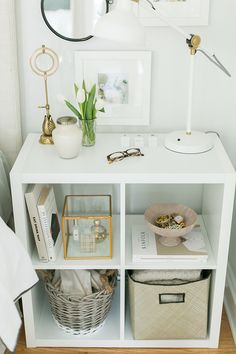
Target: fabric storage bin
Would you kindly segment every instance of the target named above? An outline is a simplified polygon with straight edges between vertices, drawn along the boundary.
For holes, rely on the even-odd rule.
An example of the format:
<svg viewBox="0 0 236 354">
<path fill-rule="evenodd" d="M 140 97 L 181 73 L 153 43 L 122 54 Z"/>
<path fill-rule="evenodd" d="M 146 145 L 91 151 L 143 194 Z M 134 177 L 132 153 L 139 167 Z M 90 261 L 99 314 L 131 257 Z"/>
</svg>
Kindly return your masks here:
<svg viewBox="0 0 236 354">
<path fill-rule="evenodd" d="M 148 340 L 163 339 L 195 339 L 206 338 L 207 334 L 208 312 L 208 303 L 210 279 L 210 271 L 204 271 L 202 280 L 185 283 L 180 285 L 151 285 L 134 281 L 129 273 L 128 279 L 131 323 L 134 339 L 144 339 Z"/>
</svg>

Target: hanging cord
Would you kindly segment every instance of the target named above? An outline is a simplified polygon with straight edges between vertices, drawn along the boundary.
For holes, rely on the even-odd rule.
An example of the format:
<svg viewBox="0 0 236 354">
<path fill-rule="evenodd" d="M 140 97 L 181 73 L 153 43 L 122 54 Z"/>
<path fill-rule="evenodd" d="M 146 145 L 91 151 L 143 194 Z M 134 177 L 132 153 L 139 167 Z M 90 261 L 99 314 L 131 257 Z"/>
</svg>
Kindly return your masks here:
<svg viewBox="0 0 236 354">
<path fill-rule="evenodd" d="M 153 10 L 157 11 L 157 10 L 153 4 L 150 0 L 146 0 L 146 3 L 147 1 Z"/>
<path fill-rule="evenodd" d="M 220 134 L 216 131 L 205 131 L 205 134 L 213 134 L 213 133 L 217 135 L 220 140 L 221 140 Z"/>
<path fill-rule="evenodd" d="M 214 64 L 220 69 L 228 76 L 231 77 L 231 75 L 227 69 L 225 67 L 219 60 L 214 53 L 212 56 L 208 54 L 205 50 L 201 49 L 197 49 L 198 52 L 200 52 L 207 57 L 209 61 L 210 61 Z"/>
</svg>

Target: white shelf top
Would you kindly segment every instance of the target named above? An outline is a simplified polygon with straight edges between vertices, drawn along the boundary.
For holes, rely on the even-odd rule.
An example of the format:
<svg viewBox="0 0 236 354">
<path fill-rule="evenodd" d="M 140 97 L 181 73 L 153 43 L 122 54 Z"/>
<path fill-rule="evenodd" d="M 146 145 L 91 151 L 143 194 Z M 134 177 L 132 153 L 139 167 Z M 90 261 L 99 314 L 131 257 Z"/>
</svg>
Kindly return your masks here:
<svg viewBox="0 0 236 354">
<path fill-rule="evenodd" d="M 11 177 L 18 175 L 22 183 L 123 183 L 224 183 L 226 176 L 235 179 L 235 171 L 218 137 L 214 134 L 215 145 L 213 149 L 205 153 L 199 154 L 181 154 L 170 151 L 165 148 L 163 144 L 164 135 L 158 135 L 158 146 L 154 148 L 145 147 L 141 149 L 145 156 L 141 157 L 127 158 L 120 162 L 114 163 L 110 165 L 107 163 L 106 156 L 115 151 L 120 151 L 124 150 L 121 146 L 121 134 L 97 134 L 97 138 L 96 145 L 92 147 L 82 147 L 79 156 L 74 159 L 63 159 L 59 157 L 53 145 L 42 145 L 38 143 L 39 134 L 29 134 L 11 172 Z"/>
</svg>

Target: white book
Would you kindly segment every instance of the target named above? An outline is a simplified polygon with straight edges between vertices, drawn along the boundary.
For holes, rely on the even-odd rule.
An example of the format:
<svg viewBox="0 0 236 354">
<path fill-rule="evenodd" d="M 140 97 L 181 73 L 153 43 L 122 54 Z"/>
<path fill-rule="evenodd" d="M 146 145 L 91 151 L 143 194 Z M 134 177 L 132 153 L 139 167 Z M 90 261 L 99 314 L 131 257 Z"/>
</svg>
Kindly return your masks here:
<svg viewBox="0 0 236 354">
<path fill-rule="evenodd" d="M 132 225 L 132 242 L 133 262 L 148 262 L 157 260 L 160 261 L 168 261 L 172 259 L 185 260 L 203 261 L 207 261 L 208 257 L 208 253 L 206 248 L 206 244 L 203 233 L 201 231 L 200 227 L 195 228 L 188 234 L 186 236 L 182 243 L 177 246 L 171 247 L 165 246 L 161 244 L 158 237 L 154 233 L 149 230 L 148 226 L 144 224 L 138 225 Z"/>
<path fill-rule="evenodd" d="M 37 205 L 41 224 L 46 244 L 49 258 L 50 261 L 55 261 L 61 244 L 60 230 L 60 226 L 57 208 L 53 187 L 44 187 L 41 192 Z"/>
<path fill-rule="evenodd" d="M 43 185 L 37 184 L 31 184 L 28 188 L 26 193 L 25 194 L 26 203 L 29 215 L 32 228 L 36 246 L 38 253 L 39 259 L 45 262 L 48 262 L 49 260 L 47 249 L 42 229 L 39 217 L 37 205 L 40 194 L 43 187 Z"/>
</svg>

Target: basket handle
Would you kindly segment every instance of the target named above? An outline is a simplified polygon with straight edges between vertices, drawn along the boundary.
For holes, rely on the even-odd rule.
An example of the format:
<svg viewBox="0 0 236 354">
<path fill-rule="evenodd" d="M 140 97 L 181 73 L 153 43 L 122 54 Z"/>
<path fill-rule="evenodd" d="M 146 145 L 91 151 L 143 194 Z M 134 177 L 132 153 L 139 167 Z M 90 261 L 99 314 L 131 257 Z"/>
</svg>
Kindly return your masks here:
<svg viewBox="0 0 236 354">
<path fill-rule="evenodd" d="M 159 304 L 163 304 L 178 303 L 184 303 L 185 301 L 185 293 L 161 293 L 163 294 L 159 294 Z"/>
</svg>

